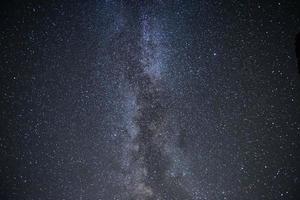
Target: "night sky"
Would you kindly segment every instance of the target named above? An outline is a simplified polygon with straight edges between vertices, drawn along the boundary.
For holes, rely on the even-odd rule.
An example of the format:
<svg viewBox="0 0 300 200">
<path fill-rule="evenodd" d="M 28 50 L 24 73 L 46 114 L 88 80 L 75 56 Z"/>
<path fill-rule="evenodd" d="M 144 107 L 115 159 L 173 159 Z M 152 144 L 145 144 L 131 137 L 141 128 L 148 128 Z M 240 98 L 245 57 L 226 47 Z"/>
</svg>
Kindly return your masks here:
<svg viewBox="0 0 300 200">
<path fill-rule="evenodd" d="M 0 1 L 0 74 L 1 80 L 0 117 L 0 200 L 229 200 L 300 200 L 300 74 L 298 74 L 295 50 L 295 36 L 300 30 L 300 3 L 296 1 L 243 1 L 235 0 L 227 1 L 179 0 L 175 1 L 153 0 L 146 1 L 130 0 L 84 0 L 80 1 L 51 0 L 41 1 Z"/>
</svg>

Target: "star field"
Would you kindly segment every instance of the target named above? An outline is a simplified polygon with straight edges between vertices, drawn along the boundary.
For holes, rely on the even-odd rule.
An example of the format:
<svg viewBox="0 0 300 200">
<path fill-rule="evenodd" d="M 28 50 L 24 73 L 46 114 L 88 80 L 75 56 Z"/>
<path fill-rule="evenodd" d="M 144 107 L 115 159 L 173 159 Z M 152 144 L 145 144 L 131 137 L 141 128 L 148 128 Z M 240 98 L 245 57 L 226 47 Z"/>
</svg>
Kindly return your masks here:
<svg viewBox="0 0 300 200">
<path fill-rule="evenodd" d="M 0 109 L 1 113 L 0 158 L 0 199 L 17 200 L 87 199 L 95 200 L 203 200 L 226 199 L 230 200 L 265 199 L 275 200 L 299 198 L 300 77 L 297 71 L 294 42 L 296 34 L 300 31 L 299 4 L 295 1 L 275 1 L 271 2 L 251 1 L 165 1 L 161 0 L 141 1 L 120 0 L 92 1 L 51 1 L 46 2 L 30 1 L 1 3 L 0 10 L 1 17 L 0 40 L 1 57 L 0 62 L 1 90 Z"/>
</svg>

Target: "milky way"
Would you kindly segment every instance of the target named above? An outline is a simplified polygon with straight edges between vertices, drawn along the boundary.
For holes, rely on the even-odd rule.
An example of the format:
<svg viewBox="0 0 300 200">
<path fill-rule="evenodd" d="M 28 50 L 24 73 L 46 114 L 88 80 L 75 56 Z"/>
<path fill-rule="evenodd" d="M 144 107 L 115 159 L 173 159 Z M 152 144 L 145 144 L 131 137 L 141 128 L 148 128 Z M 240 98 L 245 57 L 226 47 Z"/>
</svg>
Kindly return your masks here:
<svg viewBox="0 0 300 200">
<path fill-rule="evenodd" d="M 114 16 L 113 21 L 122 21 L 122 25 L 118 24 L 110 37 L 114 47 L 118 46 L 118 51 L 110 58 L 121 67 L 125 67 L 124 76 L 124 84 L 127 88 L 119 88 L 124 97 L 124 103 L 127 108 L 125 123 L 126 125 L 125 130 L 126 138 L 123 144 L 123 153 L 121 157 L 122 177 L 124 186 L 126 187 L 127 199 L 165 199 L 167 194 L 171 198 L 190 199 L 192 194 L 183 184 L 186 175 L 185 169 L 180 166 L 176 166 L 178 162 L 184 163 L 181 150 L 176 148 L 176 132 L 168 128 L 171 119 L 166 99 L 171 98 L 165 88 L 163 83 L 163 71 L 167 69 L 167 61 L 168 53 L 166 37 L 160 27 L 159 21 L 155 15 L 153 6 L 145 4 L 136 8 L 135 4 L 127 3 L 126 5 L 119 3 L 117 7 L 121 15 Z M 132 34 L 131 29 L 127 26 L 137 26 L 137 35 Z"/>
<path fill-rule="evenodd" d="M 298 1 L 225 1 L 179 0 L 174 1 L 154 0 L 144 1 L 122 0 L 99 0 L 71 1 L 67 0 L 31 1 L 1 3 L 0 44 L 1 53 L 0 66 L 1 81 L 0 188 L 0 199 L 22 200 L 26 199 L 39 200 L 73 199 L 88 200 L 214 200 L 299 199 L 300 80 L 297 70 L 294 48 L 294 40 L 300 26 Z"/>
</svg>

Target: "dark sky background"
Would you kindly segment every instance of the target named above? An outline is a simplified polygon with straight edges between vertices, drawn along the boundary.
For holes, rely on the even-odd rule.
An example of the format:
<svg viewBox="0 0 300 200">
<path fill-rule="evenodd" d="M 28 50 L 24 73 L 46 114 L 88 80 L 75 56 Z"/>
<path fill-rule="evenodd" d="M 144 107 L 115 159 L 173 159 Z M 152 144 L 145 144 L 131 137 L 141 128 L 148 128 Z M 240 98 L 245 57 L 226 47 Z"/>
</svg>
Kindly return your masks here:
<svg viewBox="0 0 300 200">
<path fill-rule="evenodd" d="M 141 1 L 128 0 L 82 1 L 1 1 L 0 10 L 1 20 L 0 27 L 1 125 L 0 142 L 0 199 L 7 200 L 152 200 L 212 200 L 299 199 L 300 91 L 300 76 L 297 72 L 294 44 L 296 33 L 300 31 L 299 3 L 295 1 L 215 1 L 189 0 L 165 1 L 161 0 Z"/>
</svg>

